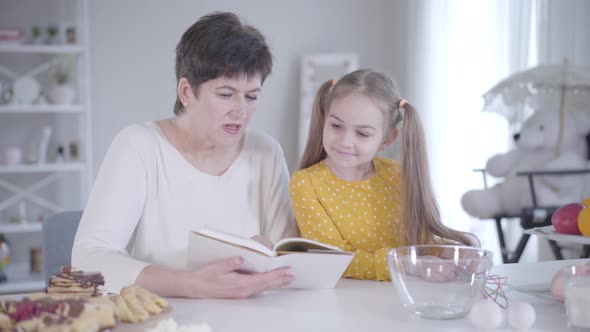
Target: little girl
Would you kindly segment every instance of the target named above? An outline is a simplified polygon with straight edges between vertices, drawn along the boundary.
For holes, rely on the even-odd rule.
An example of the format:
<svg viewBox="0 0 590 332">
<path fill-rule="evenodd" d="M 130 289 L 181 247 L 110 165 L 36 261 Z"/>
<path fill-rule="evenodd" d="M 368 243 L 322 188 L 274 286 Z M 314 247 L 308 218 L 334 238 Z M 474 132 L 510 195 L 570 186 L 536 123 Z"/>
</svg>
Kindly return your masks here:
<svg viewBox="0 0 590 332">
<path fill-rule="evenodd" d="M 423 129 L 416 110 L 402 98 L 392 80 L 381 73 L 366 69 L 350 73 L 338 80 L 325 82 L 320 88 L 315 99 L 309 136 L 299 170 L 294 173 L 290 183 L 290 190 L 294 212 L 301 232 L 304 237 L 340 247 L 345 250 L 354 252 L 355 256 L 343 276 L 358 279 L 389 280 L 386 253 L 391 248 L 407 245 L 435 243 L 458 243 L 466 245 L 477 245 L 478 241 L 473 235 L 453 230 L 442 224 L 436 200 L 431 188 Z M 398 135 L 397 126 L 402 120 L 402 163 L 375 156 L 395 141 Z"/>
</svg>

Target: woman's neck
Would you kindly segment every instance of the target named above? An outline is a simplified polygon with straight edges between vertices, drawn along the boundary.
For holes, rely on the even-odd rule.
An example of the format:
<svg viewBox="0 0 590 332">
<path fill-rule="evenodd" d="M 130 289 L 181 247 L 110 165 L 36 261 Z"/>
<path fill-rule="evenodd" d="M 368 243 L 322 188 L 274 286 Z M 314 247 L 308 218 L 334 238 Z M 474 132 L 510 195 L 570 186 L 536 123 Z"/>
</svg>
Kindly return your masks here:
<svg viewBox="0 0 590 332">
<path fill-rule="evenodd" d="M 340 167 L 337 165 L 328 157 L 324 161 L 325 164 L 331 172 L 335 174 L 339 178 L 343 180 L 350 181 L 361 181 L 366 180 L 375 176 L 376 172 L 375 167 L 372 161 L 369 162 L 363 165 L 360 165 L 356 167 Z"/>
<path fill-rule="evenodd" d="M 158 124 L 162 129 L 171 143 L 192 166 L 205 173 L 213 175 L 222 175 L 233 163 L 238 157 L 243 145 L 244 138 L 237 144 L 233 146 L 221 146 L 213 144 L 206 136 L 198 135 L 202 132 L 191 126 L 190 122 L 186 121 L 179 121 L 178 117 L 160 121 Z"/>
</svg>

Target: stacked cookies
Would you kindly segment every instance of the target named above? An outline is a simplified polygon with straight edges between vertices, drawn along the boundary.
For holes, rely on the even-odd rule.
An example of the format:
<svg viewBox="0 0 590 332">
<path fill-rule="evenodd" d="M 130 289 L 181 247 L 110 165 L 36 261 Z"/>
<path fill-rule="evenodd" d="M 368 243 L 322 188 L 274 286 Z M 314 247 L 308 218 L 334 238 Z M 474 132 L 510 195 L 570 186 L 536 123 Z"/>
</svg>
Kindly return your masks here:
<svg viewBox="0 0 590 332">
<path fill-rule="evenodd" d="M 77 270 L 71 267 L 62 267 L 61 272 L 52 276 L 48 283 L 47 292 L 48 294 L 57 293 L 73 293 L 83 295 L 88 295 L 95 296 L 99 295 L 98 291 L 98 287 L 104 285 L 105 283 L 103 275 L 99 272 L 85 272 Z"/>
</svg>

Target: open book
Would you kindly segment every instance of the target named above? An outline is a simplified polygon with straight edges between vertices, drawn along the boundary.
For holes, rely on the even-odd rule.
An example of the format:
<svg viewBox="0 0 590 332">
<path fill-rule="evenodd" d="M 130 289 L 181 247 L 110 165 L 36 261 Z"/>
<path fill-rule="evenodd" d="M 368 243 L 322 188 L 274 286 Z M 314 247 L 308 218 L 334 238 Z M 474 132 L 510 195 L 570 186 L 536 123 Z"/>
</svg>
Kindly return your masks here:
<svg viewBox="0 0 590 332">
<path fill-rule="evenodd" d="M 244 263 L 240 271 L 245 273 L 254 272 L 264 272 L 288 265 L 295 278 L 294 282 L 290 284 L 287 288 L 319 289 L 324 288 L 333 288 L 345 270 L 352 259 L 353 253 L 343 251 L 339 248 L 308 239 L 298 238 L 289 238 L 281 240 L 274 245 L 272 249 L 252 239 L 247 238 L 207 228 L 201 228 L 190 233 L 188 260 L 189 267 L 197 269 L 217 260 L 239 256 L 244 257 Z"/>
</svg>

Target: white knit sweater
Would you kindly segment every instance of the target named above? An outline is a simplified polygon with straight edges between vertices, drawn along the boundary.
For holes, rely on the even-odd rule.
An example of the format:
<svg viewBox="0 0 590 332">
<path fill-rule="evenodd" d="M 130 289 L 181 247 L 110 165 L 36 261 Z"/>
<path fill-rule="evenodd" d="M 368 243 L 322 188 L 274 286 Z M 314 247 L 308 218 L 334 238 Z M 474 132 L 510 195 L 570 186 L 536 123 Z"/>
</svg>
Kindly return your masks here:
<svg viewBox="0 0 590 332">
<path fill-rule="evenodd" d="M 74 241 L 72 253 L 72 265 L 83 270 L 101 271 L 104 275 L 107 290 L 117 292 L 123 287 L 133 284 L 142 270 L 149 264 L 179 269 L 186 269 L 189 232 L 198 226 L 210 225 L 218 229 L 248 237 L 260 234 L 274 242 L 283 237 L 291 235 L 294 225 L 288 191 L 289 175 L 280 145 L 270 136 L 251 130 L 247 130 L 243 148 L 238 158 L 222 176 L 213 176 L 199 171 L 186 161 L 153 121 L 144 124 L 131 126 L 120 132 L 111 145 L 98 174 Z"/>
</svg>

